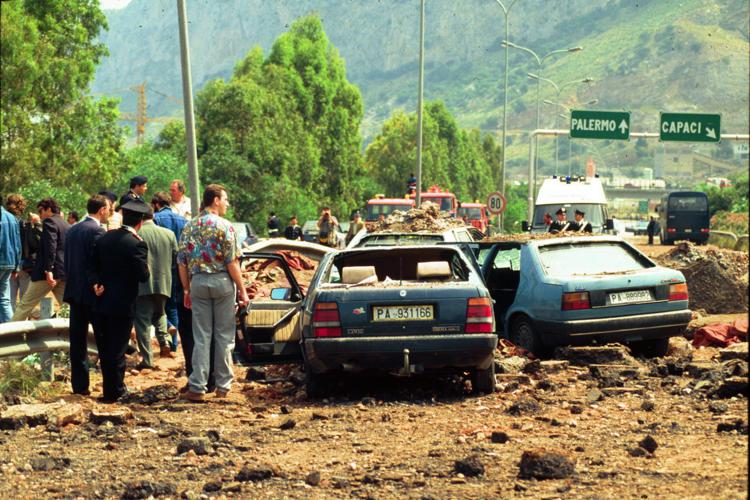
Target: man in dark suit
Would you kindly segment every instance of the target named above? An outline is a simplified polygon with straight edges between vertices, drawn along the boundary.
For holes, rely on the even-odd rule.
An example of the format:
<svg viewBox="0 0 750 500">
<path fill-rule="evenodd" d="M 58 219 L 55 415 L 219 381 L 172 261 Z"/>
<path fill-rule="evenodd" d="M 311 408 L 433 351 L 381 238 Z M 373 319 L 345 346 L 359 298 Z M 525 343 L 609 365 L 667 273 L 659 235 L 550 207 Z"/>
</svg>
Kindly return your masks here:
<svg viewBox="0 0 750 500">
<path fill-rule="evenodd" d="M 576 226 L 575 231 L 579 232 L 588 233 L 592 233 L 593 229 L 591 223 L 585 220 L 585 213 L 577 208 L 574 213 L 575 222 Z"/>
<path fill-rule="evenodd" d="M 52 198 L 47 198 L 40 201 L 37 206 L 43 225 L 41 240 L 34 267 L 30 275 L 31 282 L 15 310 L 12 321 L 23 321 L 30 317 L 34 307 L 51 291 L 54 295 L 59 305 L 62 305 L 66 278 L 64 266 L 64 250 L 66 233 L 71 226 L 60 216 L 60 205 Z"/>
<path fill-rule="evenodd" d="M 123 224 L 120 228 L 107 232 L 96 241 L 89 278 L 96 296 L 94 308 L 95 332 L 101 365 L 103 380 L 103 402 L 113 403 L 128 392 L 124 383 L 125 365 L 125 355 L 133 323 L 135 304 L 140 282 L 145 282 L 149 277 L 147 246 L 137 233 L 144 216 L 151 209 L 144 201 L 133 200 L 122 206 Z"/>
<path fill-rule="evenodd" d="M 557 233 L 571 230 L 571 223 L 567 220 L 566 209 L 562 207 L 556 211 L 556 220 L 549 225 L 548 232 L 553 233 Z"/>
<path fill-rule="evenodd" d="M 109 200 L 101 195 L 94 195 L 87 202 L 87 216 L 68 231 L 65 242 L 65 273 L 68 278 L 65 288 L 64 299 L 70 306 L 70 323 L 69 332 L 72 392 L 76 394 L 89 395 L 89 380 L 87 346 L 88 325 L 92 322 L 92 310 L 95 300 L 94 292 L 88 280 L 88 269 L 92 262 L 95 241 L 106 232 L 104 226 L 107 222 L 112 208 Z"/>
</svg>

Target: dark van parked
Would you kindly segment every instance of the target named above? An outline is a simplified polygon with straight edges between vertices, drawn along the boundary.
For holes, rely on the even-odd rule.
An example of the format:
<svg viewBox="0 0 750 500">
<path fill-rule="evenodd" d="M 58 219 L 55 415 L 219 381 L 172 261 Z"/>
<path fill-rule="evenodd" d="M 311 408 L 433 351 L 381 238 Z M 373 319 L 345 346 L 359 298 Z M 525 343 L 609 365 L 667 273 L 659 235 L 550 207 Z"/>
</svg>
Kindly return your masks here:
<svg viewBox="0 0 750 500">
<path fill-rule="evenodd" d="M 707 194 L 700 192 L 672 192 L 663 197 L 661 203 L 658 207 L 659 221 L 661 229 L 659 233 L 660 243 L 669 245 L 678 240 L 687 240 L 704 245 L 709 237 L 709 210 Z"/>
</svg>

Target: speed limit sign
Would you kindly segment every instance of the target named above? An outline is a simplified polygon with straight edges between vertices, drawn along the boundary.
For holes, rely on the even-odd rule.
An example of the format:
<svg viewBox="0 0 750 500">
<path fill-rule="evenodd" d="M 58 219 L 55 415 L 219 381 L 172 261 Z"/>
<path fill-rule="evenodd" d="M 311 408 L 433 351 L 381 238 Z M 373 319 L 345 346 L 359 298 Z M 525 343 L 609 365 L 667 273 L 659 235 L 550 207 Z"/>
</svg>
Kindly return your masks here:
<svg viewBox="0 0 750 500">
<path fill-rule="evenodd" d="M 489 195 L 487 199 L 487 203 L 488 211 L 492 214 L 499 214 L 503 212 L 506 208 L 507 202 L 504 196 L 499 192 L 494 192 Z"/>
</svg>

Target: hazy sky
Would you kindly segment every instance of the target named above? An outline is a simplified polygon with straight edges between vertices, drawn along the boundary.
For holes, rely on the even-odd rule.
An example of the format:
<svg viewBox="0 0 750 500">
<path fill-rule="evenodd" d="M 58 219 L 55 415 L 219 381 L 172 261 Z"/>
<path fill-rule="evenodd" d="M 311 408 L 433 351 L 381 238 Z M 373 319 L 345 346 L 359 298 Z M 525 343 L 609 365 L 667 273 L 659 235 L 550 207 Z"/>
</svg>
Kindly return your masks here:
<svg viewBox="0 0 750 500">
<path fill-rule="evenodd" d="M 100 6 L 104 9 L 118 9 L 123 8 L 129 4 L 132 0 L 100 0 Z"/>
</svg>

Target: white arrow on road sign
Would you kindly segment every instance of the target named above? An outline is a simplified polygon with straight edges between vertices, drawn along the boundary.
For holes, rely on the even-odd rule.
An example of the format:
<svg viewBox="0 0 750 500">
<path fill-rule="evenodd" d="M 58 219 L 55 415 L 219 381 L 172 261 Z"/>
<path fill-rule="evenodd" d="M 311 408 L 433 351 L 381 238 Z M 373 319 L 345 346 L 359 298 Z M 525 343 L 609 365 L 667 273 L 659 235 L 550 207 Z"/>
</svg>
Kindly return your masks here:
<svg viewBox="0 0 750 500">
<path fill-rule="evenodd" d="M 714 129 L 712 128 L 706 127 L 706 134 L 709 138 L 716 139 L 716 134 Z"/>
<path fill-rule="evenodd" d="M 622 134 L 625 134 L 625 132 L 628 128 L 628 126 L 625 120 L 623 119 L 620 124 L 619 127 L 621 131 Z"/>
</svg>

